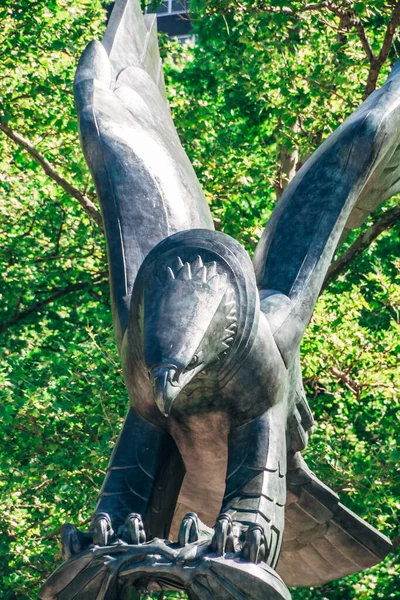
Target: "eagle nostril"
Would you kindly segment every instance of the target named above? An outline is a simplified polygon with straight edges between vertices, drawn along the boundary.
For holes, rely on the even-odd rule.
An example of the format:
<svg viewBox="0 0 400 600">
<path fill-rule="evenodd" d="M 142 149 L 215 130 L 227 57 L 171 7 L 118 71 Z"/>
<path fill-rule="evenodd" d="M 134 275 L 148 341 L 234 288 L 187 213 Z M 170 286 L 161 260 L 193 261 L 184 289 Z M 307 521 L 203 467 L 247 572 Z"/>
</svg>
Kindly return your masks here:
<svg viewBox="0 0 400 600">
<path fill-rule="evenodd" d="M 170 369 L 169 372 L 168 381 L 172 384 L 170 385 L 175 385 L 178 383 L 180 374 L 178 370 L 176 369 Z"/>
<path fill-rule="evenodd" d="M 148 376 L 150 383 L 154 386 L 157 379 L 161 378 L 165 381 L 174 386 L 176 386 L 179 381 L 180 371 L 175 365 L 169 364 L 159 365 L 148 370 Z"/>
</svg>

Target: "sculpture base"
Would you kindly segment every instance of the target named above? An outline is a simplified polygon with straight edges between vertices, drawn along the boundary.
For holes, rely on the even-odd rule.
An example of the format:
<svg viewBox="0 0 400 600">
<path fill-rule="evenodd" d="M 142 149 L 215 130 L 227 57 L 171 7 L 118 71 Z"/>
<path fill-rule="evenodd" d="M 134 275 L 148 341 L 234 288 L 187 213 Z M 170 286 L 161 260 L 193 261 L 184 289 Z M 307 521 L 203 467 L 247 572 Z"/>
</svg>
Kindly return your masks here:
<svg viewBox="0 0 400 600">
<path fill-rule="evenodd" d="M 41 600 L 125 600 L 130 597 L 128 590 L 137 589 L 140 593 L 149 590 L 185 590 L 190 600 L 290 600 L 290 593 L 280 577 L 273 569 L 264 563 L 257 565 L 240 560 L 239 554 L 227 554 L 221 557 L 212 552 L 209 541 L 189 544 L 182 548 L 172 542 L 156 539 L 151 542 L 135 546 L 119 542 L 111 546 L 103 547 L 93 546 L 63 563 L 49 578 L 38 593 Z"/>
</svg>

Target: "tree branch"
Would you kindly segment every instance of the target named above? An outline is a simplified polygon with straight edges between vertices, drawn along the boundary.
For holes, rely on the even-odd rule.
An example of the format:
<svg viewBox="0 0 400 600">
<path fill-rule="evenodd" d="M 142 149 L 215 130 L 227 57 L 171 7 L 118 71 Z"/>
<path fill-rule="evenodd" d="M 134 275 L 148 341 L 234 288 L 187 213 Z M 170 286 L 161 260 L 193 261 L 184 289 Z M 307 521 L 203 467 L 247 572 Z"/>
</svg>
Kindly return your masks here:
<svg viewBox="0 0 400 600">
<path fill-rule="evenodd" d="M 306 4 L 302 7 L 295 10 L 288 6 L 272 6 L 268 3 L 262 4 L 255 4 L 250 10 L 255 11 L 259 11 L 271 13 L 284 13 L 294 15 L 301 13 L 306 12 L 317 10 L 328 7 L 329 2 L 323 1 L 324 2 Z M 230 9 L 230 13 L 238 8 L 243 12 L 249 12 L 249 9 L 249 8 L 239 2 L 235 6 L 235 8 Z"/>
<path fill-rule="evenodd" d="M 327 85 L 323 84 L 322 83 L 310 78 L 306 76 L 302 76 L 302 79 L 306 81 L 312 85 L 314 85 L 323 89 L 326 89 L 329 93 L 334 95 L 345 102 L 345 103 L 354 108 L 354 109 L 358 107 L 358 104 L 354 103 L 350 101 L 346 98 L 338 93 L 333 89 Z"/>
<path fill-rule="evenodd" d="M 81 466 L 83 466 L 83 468 L 91 470 L 103 476 L 106 476 L 107 472 L 102 469 L 95 467 L 95 466 L 88 463 L 85 463 Z"/>
<path fill-rule="evenodd" d="M 376 88 L 377 82 L 382 65 L 378 58 L 374 57 L 374 58 L 371 62 L 369 71 L 368 73 L 367 82 L 365 86 L 363 97 L 364 101 Z"/>
<path fill-rule="evenodd" d="M 324 3 L 325 7 L 332 13 L 339 17 L 343 26 L 350 28 L 354 28 L 359 38 L 367 58 L 371 62 L 375 58 L 368 39 L 365 31 L 360 19 L 356 16 L 354 12 L 349 10 L 347 11 L 340 7 L 339 7 L 333 2 L 328 1 Z"/>
<path fill-rule="evenodd" d="M 382 67 L 387 59 L 395 32 L 400 23 L 400 2 L 396 1 L 395 5 L 388 24 L 383 42 L 379 54 L 375 56 L 372 49 L 361 21 L 356 15 L 352 9 L 346 10 L 341 7 L 337 6 L 335 2 L 327 1 L 313 6 L 317 9 L 326 8 L 332 13 L 340 18 L 342 26 L 349 28 L 353 28 L 357 34 L 370 65 L 367 81 L 364 92 L 364 99 L 368 97 L 376 88 L 378 78 Z"/>
<path fill-rule="evenodd" d="M 323 291 L 339 274 L 348 269 L 350 265 L 366 248 L 370 246 L 375 239 L 384 231 L 389 229 L 397 223 L 400 219 L 400 204 L 385 213 L 367 230 L 360 235 L 349 248 L 332 263 L 329 268 L 321 291 Z"/>
<path fill-rule="evenodd" d="M 288 136 L 294 143 L 290 149 L 282 144 L 280 147 L 280 153 L 276 179 L 275 180 L 274 188 L 276 193 L 277 199 L 279 199 L 290 182 L 294 177 L 298 169 L 299 157 L 298 147 L 295 142 L 292 136 Z M 300 130 L 299 120 L 297 119 L 291 128 L 291 130 L 295 136 Z"/>
<path fill-rule="evenodd" d="M 397 28 L 400 23 L 400 2 L 397 1 L 387 28 L 383 43 L 378 57 L 382 64 L 385 62 L 388 56 L 393 39 L 395 33 Z"/>
<path fill-rule="evenodd" d="M 57 288 L 48 296 L 44 299 L 29 306 L 20 312 L 19 308 L 22 298 L 20 298 L 17 307 L 17 309 L 13 317 L 0 325 L 0 334 L 13 325 L 24 319 L 32 314 L 37 312 L 49 304 L 70 293 L 90 288 L 95 285 L 100 285 L 106 282 L 107 271 L 99 273 L 99 277 L 92 281 L 83 282 L 79 282 L 63 288 Z"/>
<path fill-rule="evenodd" d="M 321 2 L 306 4 L 298 9 L 294 9 L 289 6 L 270 6 L 269 3 L 255 3 L 252 7 L 252 11 L 258 11 L 276 14 L 277 13 L 282 13 L 294 16 L 310 11 L 320 11 L 325 9 L 340 19 L 340 26 L 348 29 L 352 29 L 356 32 L 370 66 L 364 93 L 364 99 L 370 95 L 376 88 L 378 78 L 380 71 L 388 56 L 395 32 L 400 23 L 400 1 L 396 1 L 389 23 L 387 27 L 382 46 L 378 55 L 375 56 L 363 25 L 360 19 L 355 13 L 349 1 L 345 1 L 340 6 L 336 1 L 326 0 Z M 235 10 L 245 12 L 249 12 L 249 8 L 238 2 L 235 8 L 232 7 L 228 12 Z"/>
<path fill-rule="evenodd" d="M 98 225 L 100 229 L 104 229 L 100 212 L 92 201 L 84 194 L 72 185 L 56 171 L 49 161 L 37 151 L 37 150 L 28 140 L 12 130 L 6 123 L 0 121 L 0 130 L 4 132 L 12 141 L 24 149 L 43 169 L 45 173 L 65 191 L 77 200 L 88 216 Z"/>
<path fill-rule="evenodd" d="M 262 4 L 256 7 L 260 11 L 272 13 L 284 13 L 292 15 L 300 14 L 305 12 L 314 11 L 319 11 L 322 9 L 326 9 L 336 16 L 340 18 L 342 26 L 350 28 L 354 28 L 359 38 L 367 58 L 371 64 L 374 58 L 375 58 L 364 28 L 360 20 L 352 10 L 346 10 L 336 4 L 337 3 L 327 0 L 317 3 L 309 3 L 300 8 L 295 10 L 287 6 L 278 7 L 270 6 L 267 4 Z M 238 7 L 244 11 L 248 9 L 239 3 L 238 2 Z M 388 46 L 390 47 L 391 40 Z"/>
<path fill-rule="evenodd" d="M 349 4 L 346 10 L 346 5 L 338 6 L 336 2 L 330 0 L 326 0 L 322 2 L 307 4 L 296 10 L 287 6 L 276 7 L 265 4 L 257 5 L 252 9 L 270 13 L 282 13 L 295 16 L 308 11 L 320 11 L 325 9 L 340 19 L 340 26 L 348 29 L 354 29 L 360 41 L 365 54 L 370 66 L 367 81 L 364 92 L 364 99 L 374 91 L 376 87 L 379 74 L 382 66 L 386 60 L 388 55 L 395 31 L 400 21 L 400 2 L 396 2 L 386 33 L 382 47 L 378 56 L 375 56 L 362 23 Z M 239 3 L 237 5 L 242 12 L 247 11 L 246 7 Z"/>
<path fill-rule="evenodd" d="M 288 6 L 284 6 L 280 7 L 276 6 L 271 6 L 268 4 L 260 4 L 259 6 L 255 6 L 253 10 L 259 10 L 263 12 L 274 13 L 283 13 L 290 14 L 294 15 L 298 13 L 311 11 L 314 10 L 318 10 L 327 6 L 327 2 L 321 2 L 319 3 L 313 3 L 307 4 L 301 8 L 295 10 Z M 243 11 L 248 12 L 248 8 L 242 4 L 238 2 L 237 7 Z"/>
<path fill-rule="evenodd" d="M 381 68 L 387 59 L 395 32 L 400 23 L 400 2 L 397 2 L 392 13 L 385 35 L 379 55 L 372 60 L 364 95 L 365 98 L 369 96 L 376 88 L 377 82 Z"/>
<path fill-rule="evenodd" d="M 39 539 L 42 540 L 48 540 L 57 537 L 61 534 L 64 524 L 63 524 L 53 531 L 40 537 Z M 79 522 L 79 527 L 86 524 L 90 523 L 91 519 L 92 521 L 92 516 L 88 518 Z"/>
<path fill-rule="evenodd" d="M 331 367 L 329 372 L 343 382 L 346 387 L 357 396 L 359 396 L 362 390 L 362 386 L 355 380 L 351 378 L 348 374 L 341 371 L 335 367 Z"/>
</svg>

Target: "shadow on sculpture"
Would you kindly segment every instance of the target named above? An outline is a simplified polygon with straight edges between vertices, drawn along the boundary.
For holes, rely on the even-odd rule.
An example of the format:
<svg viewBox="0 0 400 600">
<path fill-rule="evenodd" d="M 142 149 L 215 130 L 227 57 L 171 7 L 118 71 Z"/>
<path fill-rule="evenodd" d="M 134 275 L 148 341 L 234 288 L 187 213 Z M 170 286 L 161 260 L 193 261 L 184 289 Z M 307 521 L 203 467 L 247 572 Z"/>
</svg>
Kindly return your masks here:
<svg viewBox="0 0 400 600">
<path fill-rule="evenodd" d="M 153 15 L 141 15 L 139 0 L 117 0 L 102 43 L 92 42 L 83 53 L 75 77 L 75 95 L 83 150 L 95 181 L 102 209 L 108 245 L 114 326 L 131 405 L 110 463 L 89 532 L 83 533 L 70 524 L 63 531 L 64 564 L 45 583 L 39 597 L 49 600 L 107 600 L 123 598 L 128 589 L 185 589 L 191 599 L 290 599 L 286 586 L 316 586 L 378 563 L 391 550 L 390 540 L 339 503 L 339 498 L 310 471 L 301 456 L 314 424 L 302 385 L 299 347 L 333 255 L 349 229 L 358 226 L 370 211 L 399 190 L 400 70 L 395 67 L 387 83 L 375 93 L 320 147 L 291 182 L 270 218 L 252 262 L 242 247 L 230 237 L 214 230 L 207 202 L 177 135 L 166 100 Z"/>
</svg>

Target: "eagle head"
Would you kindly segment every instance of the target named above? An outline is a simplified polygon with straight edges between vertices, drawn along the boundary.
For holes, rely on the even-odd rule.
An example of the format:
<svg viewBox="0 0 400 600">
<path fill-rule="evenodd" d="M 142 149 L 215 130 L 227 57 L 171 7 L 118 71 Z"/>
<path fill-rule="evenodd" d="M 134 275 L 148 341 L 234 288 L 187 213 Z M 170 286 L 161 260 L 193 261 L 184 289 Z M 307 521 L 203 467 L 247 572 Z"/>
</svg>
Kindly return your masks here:
<svg viewBox="0 0 400 600">
<path fill-rule="evenodd" d="M 218 364 L 228 355 L 233 343 L 237 329 L 236 318 L 236 298 L 229 274 L 222 263 L 207 260 L 199 255 L 187 263 L 175 255 L 174 259 L 165 262 L 154 272 L 144 291 L 143 302 L 143 343 L 144 359 L 152 386 L 154 400 L 159 409 L 165 416 L 169 415 L 174 401 L 180 392 L 199 372 Z"/>
</svg>

